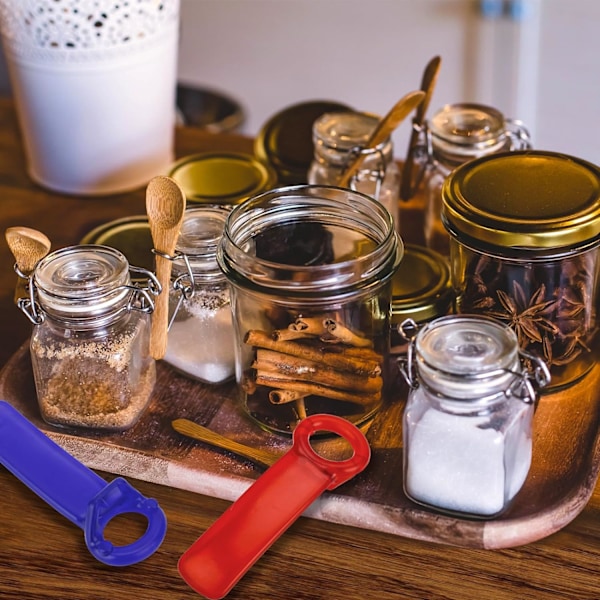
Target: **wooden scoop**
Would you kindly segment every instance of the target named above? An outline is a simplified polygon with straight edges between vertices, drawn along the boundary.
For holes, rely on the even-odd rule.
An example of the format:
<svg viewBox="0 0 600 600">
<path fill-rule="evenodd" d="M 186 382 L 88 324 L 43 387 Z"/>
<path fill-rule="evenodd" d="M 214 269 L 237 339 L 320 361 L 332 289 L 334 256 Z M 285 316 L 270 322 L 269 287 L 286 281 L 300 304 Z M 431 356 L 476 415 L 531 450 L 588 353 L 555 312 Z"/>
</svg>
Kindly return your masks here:
<svg viewBox="0 0 600 600">
<path fill-rule="evenodd" d="M 221 435 L 194 422 L 183 418 L 172 420 L 172 427 L 178 432 L 189 437 L 226 450 L 248 459 L 262 467 L 269 467 L 277 461 L 280 457 L 276 453 L 248 446 Z"/>
<path fill-rule="evenodd" d="M 10 249 L 14 256 L 18 270 L 25 276 L 30 276 L 38 262 L 47 255 L 51 247 L 51 243 L 45 234 L 37 230 L 26 227 L 17 226 L 8 228 L 5 233 L 6 240 Z M 28 296 L 26 284 L 28 280 L 18 277 L 14 299 L 16 304 L 19 298 Z"/>
<path fill-rule="evenodd" d="M 149 183 L 146 190 L 146 207 L 153 244 L 156 251 L 167 256 L 172 256 L 174 252 L 186 206 L 186 198 L 184 192 L 176 181 L 166 176 L 156 176 Z M 156 253 L 156 276 L 163 289 L 157 298 L 152 318 L 152 323 L 150 345 L 150 352 L 153 357 L 158 360 L 164 357 L 167 345 L 168 313 L 168 302 L 172 264 L 172 260 Z"/>
<path fill-rule="evenodd" d="M 424 91 L 414 91 L 408 93 L 400 99 L 377 125 L 363 149 L 373 149 L 389 138 L 394 131 L 400 124 L 419 104 L 425 96 Z M 339 187 L 347 187 L 352 178 L 358 170 L 365 156 L 361 154 L 346 169 L 342 175 L 338 183 Z"/>
</svg>

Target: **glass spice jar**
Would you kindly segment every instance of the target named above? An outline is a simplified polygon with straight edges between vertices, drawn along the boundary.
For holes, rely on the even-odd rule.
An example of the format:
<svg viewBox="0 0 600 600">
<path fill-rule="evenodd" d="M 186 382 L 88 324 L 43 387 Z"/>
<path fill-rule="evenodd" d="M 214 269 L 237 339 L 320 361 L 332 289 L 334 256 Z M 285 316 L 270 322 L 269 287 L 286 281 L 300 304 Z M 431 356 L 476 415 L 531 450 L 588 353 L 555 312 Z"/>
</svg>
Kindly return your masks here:
<svg viewBox="0 0 600 600">
<path fill-rule="evenodd" d="M 359 171 L 350 179 L 349 188 L 361 192 L 378 200 L 391 214 L 396 227 L 398 227 L 400 176 L 400 169 L 394 160 L 392 139 L 389 138 L 374 149 L 365 148 L 371 134 L 381 119 L 375 115 L 350 111 L 327 113 L 318 118 L 314 123 L 313 128 L 314 158 L 308 172 L 308 184 L 336 186 L 346 167 L 358 157 L 363 156 Z"/>
<path fill-rule="evenodd" d="M 123 254 L 116 249 L 97 245 L 81 245 L 63 248 L 49 254 L 38 263 L 29 281 L 30 297 L 19 302 L 19 306 L 34 324 L 30 345 L 30 350 L 38 402 L 43 419 L 52 425 L 94 428 L 110 430 L 125 430 L 134 425 L 147 407 L 155 381 L 155 363 L 149 353 L 150 314 L 154 308 L 152 298 L 161 288 L 151 272 L 129 265 Z M 130 270 L 147 277 L 148 287 L 131 284 Z"/>
<path fill-rule="evenodd" d="M 343 417 L 358 425 L 369 422 L 383 402 L 387 385 L 390 330 L 391 281 L 401 259 L 403 248 L 388 211 L 371 197 L 346 189 L 324 186 L 301 185 L 281 188 L 260 195 L 234 208 L 228 218 L 217 256 L 220 266 L 230 283 L 236 339 L 236 374 L 243 410 L 264 429 L 285 434 L 290 434 L 301 418 L 314 413 L 327 413 Z"/>
<path fill-rule="evenodd" d="M 457 293 L 456 312 L 481 314 L 493 317 L 509 325 L 515 332 L 522 349 L 543 359 L 550 368 L 553 380 L 546 392 L 555 391 L 576 382 L 590 370 L 597 356 L 598 336 L 599 263 L 598 249 L 600 242 L 600 168 L 580 159 L 557 153 L 530 150 L 513 152 L 477 159 L 456 169 L 444 183 L 442 219 L 450 235 L 453 285 Z"/>
<path fill-rule="evenodd" d="M 229 209 L 222 207 L 200 207 L 186 210 L 177 243 L 172 272 L 172 285 L 169 291 L 169 313 L 170 317 L 166 353 L 163 359 L 177 370 L 194 379 L 211 384 L 218 384 L 233 378 L 235 366 L 232 317 L 228 283 L 216 261 L 217 247 L 222 236 L 225 222 Z"/>
<path fill-rule="evenodd" d="M 507 509 L 526 480 L 532 457 L 532 421 L 537 394 L 536 390 L 549 382 L 549 373 L 544 363 L 535 359 L 534 368 L 529 371 L 520 359 L 517 338 L 511 329 L 492 319 L 474 316 L 446 316 L 432 321 L 419 330 L 412 339 L 407 361 L 405 375 L 410 387 L 403 418 L 403 482 L 406 495 L 415 502 L 449 513 L 478 518 L 494 518 Z M 414 332 L 416 324 L 410 321 L 408 329 Z"/>
<path fill-rule="evenodd" d="M 447 105 L 438 110 L 430 120 L 426 122 L 415 150 L 424 173 L 425 208 L 424 215 L 424 237 L 426 246 L 435 250 L 444 256 L 449 256 L 449 237 L 441 221 L 441 191 L 444 181 L 455 168 L 473 159 L 502 152 L 527 149 L 531 146 L 529 133 L 521 122 L 504 118 L 503 114 L 494 108 L 479 104 L 465 103 Z"/>
</svg>

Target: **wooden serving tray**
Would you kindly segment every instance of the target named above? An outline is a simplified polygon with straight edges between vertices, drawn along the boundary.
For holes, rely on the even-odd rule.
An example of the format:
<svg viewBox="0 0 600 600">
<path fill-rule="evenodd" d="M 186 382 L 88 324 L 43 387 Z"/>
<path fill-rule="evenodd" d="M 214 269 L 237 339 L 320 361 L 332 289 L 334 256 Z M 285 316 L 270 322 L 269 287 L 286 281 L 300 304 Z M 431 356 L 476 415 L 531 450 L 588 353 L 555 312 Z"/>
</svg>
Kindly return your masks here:
<svg viewBox="0 0 600 600">
<path fill-rule="evenodd" d="M 581 512 L 593 491 L 598 476 L 600 460 L 599 420 L 600 416 L 599 364 L 586 378 L 566 391 L 542 397 L 534 419 L 533 463 L 527 481 L 509 511 L 496 520 L 483 521 L 455 518 L 433 512 L 413 503 L 405 497 L 402 487 L 402 455 L 401 420 L 406 390 L 399 387 L 399 400 L 379 414 L 366 433 L 372 448 L 372 460 L 365 471 L 333 492 L 322 495 L 304 514 L 310 517 L 417 539 L 468 547 L 493 549 L 517 546 L 543 538 L 562 528 Z M 283 453 L 290 447 L 291 439 L 265 433 L 238 411 L 235 402 L 235 384 L 212 387 L 195 382 L 176 373 L 165 363 L 158 363 L 158 377 L 150 407 L 135 427 L 124 433 L 106 433 L 53 428 L 41 420 L 36 399 L 28 347 L 23 345 L 0 372 L 0 398 L 9 402 L 49 436 L 88 467 L 233 501 L 260 475 L 261 470 L 237 456 L 182 436 L 172 429 L 170 421 L 183 416 L 240 442 Z M 334 440 L 318 440 L 315 445 L 336 444 Z"/>
</svg>

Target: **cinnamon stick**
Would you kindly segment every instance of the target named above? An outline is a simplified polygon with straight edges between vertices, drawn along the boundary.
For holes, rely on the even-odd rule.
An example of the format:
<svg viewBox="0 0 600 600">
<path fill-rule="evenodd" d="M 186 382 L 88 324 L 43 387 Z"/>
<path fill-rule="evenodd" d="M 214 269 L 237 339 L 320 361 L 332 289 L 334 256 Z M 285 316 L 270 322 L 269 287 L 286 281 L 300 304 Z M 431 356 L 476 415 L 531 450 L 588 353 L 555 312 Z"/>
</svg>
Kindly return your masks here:
<svg viewBox="0 0 600 600">
<path fill-rule="evenodd" d="M 354 353 L 348 353 L 345 348 L 334 347 L 332 349 L 309 345 L 294 341 L 282 340 L 284 341 L 273 340 L 271 336 L 262 330 L 249 330 L 245 337 L 245 343 L 256 347 L 269 349 L 316 362 L 320 362 L 326 365 L 346 371 L 375 378 L 381 374 L 381 366 L 379 361 L 375 360 L 370 356 L 359 356 Z"/>
<path fill-rule="evenodd" d="M 336 341 L 345 343 L 359 348 L 366 347 L 372 347 L 372 342 L 370 339 L 360 336 L 345 326 L 343 324 L 332 319 L 327 319 L 323 322 L 327 333 L 333 336 L 333 340 L 330 339 L 326 341 Z"/>
<path fill-rule="evenodd" d="M 342 390 L 315 383 L 303 381 L 295 380 L 279 374 L 265 373 L 258 371 L 256 375 L 256 384 L 285 390 L 298 391 L 305 395 L 316 395 L 331 399 L 352 402 L 365 406 L 378 402 L 381 398 L 381 392 L 367 393 L 359 393 L 346 390 Z"/>
<path fill-rule="evenodd" d="M 283 376 L 288 376 L 301 381 L 310 381 L 331 387 L 368 393 L 380 391 L 383 386 L 382 376 L 373 377 L 337 370 L 320 362 L 313 361 L 266 349 L 258 348 L 256 352 L 256 359 L 251 366 L 255 369 L 267 373 L 279 374 Z"/>
</svg>

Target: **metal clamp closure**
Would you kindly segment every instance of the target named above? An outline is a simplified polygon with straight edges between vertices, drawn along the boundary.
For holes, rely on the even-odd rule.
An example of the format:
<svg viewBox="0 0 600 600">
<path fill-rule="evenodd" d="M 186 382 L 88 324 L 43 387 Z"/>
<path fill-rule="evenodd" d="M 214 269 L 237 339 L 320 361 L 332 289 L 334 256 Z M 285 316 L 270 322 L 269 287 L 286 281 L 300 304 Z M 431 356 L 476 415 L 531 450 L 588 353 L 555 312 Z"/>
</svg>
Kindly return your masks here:
<svg viewBox="0 0 600 600">
<path fill-rule="evenodd" d="M 362 157 L 362 162 L 368 156 L 373 155 L 377 156 L 376 168 L 371 168 L 367 169 L 359 168 L 350 179 L 349 186 L 353 191 L 359 191 L 356 186 L 363 181 L 375 182 L 375 192 L 373 195 L 374 199 L 379 200 L 383 181 L 385 177 L 386 169 L 386 162 L 384 154 L 380 147 L 374 148 L 364 148 L 357 146 L 350 150 L 347 164 L 351 164 L 356 157 Z"/>
<path fill-rule="evenodd" d="M 506 397 L 515 397 L 528 404 L 535 404 L 538 397 L 537 391 L 549 384 L 551 379 L 549 368 L 541 358 L 519 349 L 518 353 L 524 368 L 521 372 L 503 368 L 485 375 L 490 376 L 496 374 L 500 375 L 507 373 L 514 375 L 514 379 L 509 387 L 503 392 Z M 404 337 L 409 343 L 405 357 L 399 357 L 398 366 L 401 374 L 406 382 L 412 389 L 416 389 L 419 385 L 416 365 L 414 359 L 414 345 L 420 327 L 413 319 L 406 319 L 398 325 L 398 333 Z M 477 381 L 478 376 L 474 376 L 472 381 Z M 470 375 L 465 375 L 465 379 L 469 379 Z"/>
<path fill-rule="evenodd" d="M 179 311 L 184 300 L 191 299 L 194 295 L 195 291 L 193 270 L 188 255 L 177 251 L 173 256 L 153 248 L 152 253 L 170 261 L 183 260 L 186 267 L 186 271 L 174 279 L 172 285 L 174 290 L 179 291 L 180 295 L 177 303 L 169 320 L 167 330 L 170 330 L 176 316 Z"/>
</svg>

